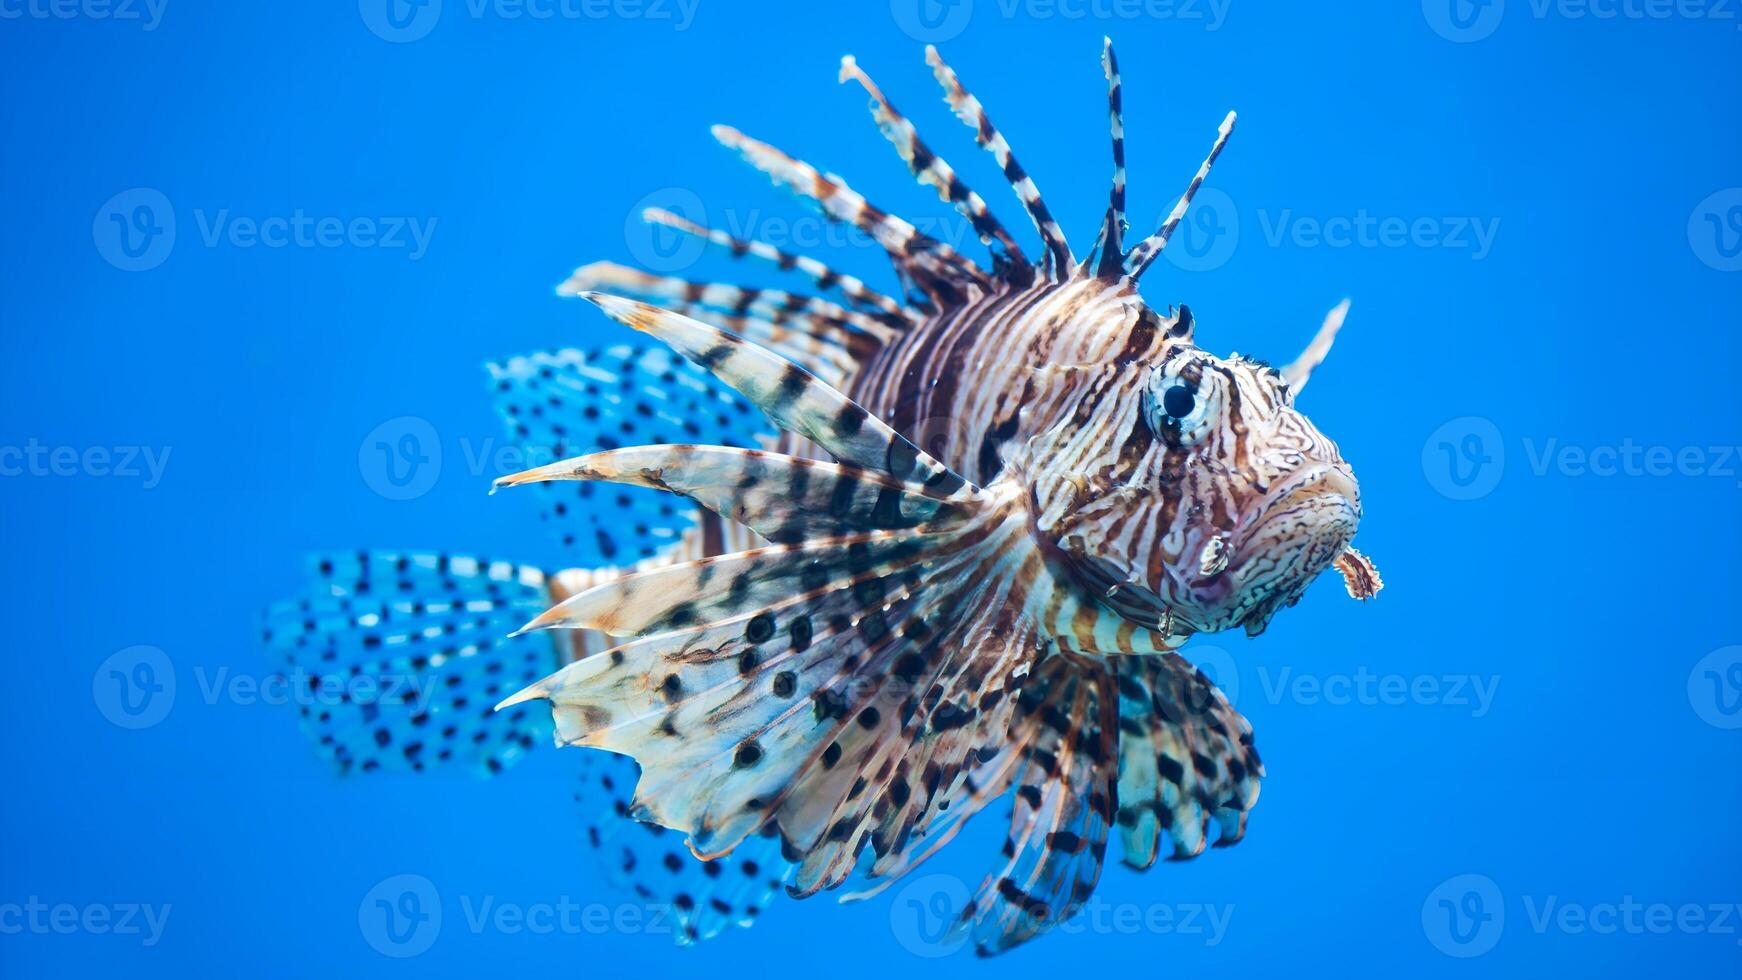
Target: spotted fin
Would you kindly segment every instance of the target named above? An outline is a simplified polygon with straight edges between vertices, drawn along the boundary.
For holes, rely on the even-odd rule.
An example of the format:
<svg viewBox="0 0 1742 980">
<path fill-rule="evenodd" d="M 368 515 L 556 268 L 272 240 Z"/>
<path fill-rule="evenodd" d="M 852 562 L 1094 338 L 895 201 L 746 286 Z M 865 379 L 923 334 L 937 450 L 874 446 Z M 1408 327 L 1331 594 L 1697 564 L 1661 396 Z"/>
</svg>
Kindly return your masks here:
<svg viewBox="0 0 1742 980">
<path fill-rule="evenodd" d="M 1110 674 L 1099 666 L 1057 656 L 1023 688 L 1021 724 L 1033 729 L 1014 779 L 1016 789 L 1011 825 L 1004 848 L 1004 863 L 980 886 L 963 916 L 962 928 L 970 930 L 979 955 L 996 955 L 1037 936 L 1075 915 L 1096 886 L 1103 862 L 1116 800 L 1115 765 L 1117 695 Z"/>
<path fill-rule="evenodd" d="M 595 351 L 565 350 L 538 353 L 488 365 L 496 406 L 512 438 L 529 464 L 559 460 L 590 451 L 637 444 L 704 441 L 751 448 L 771 438 L 772 425 L 752 404 L 699 367 L 663 347 L 621 345 Z M 572 553 L 574 563 L 588 567 L 632 563 L 650 558 L 672 545 L 695 523 L 695 510 L 667 496 L 627 487 L 604 494 L 596 484 L 551 484 L 540 488 L 541 515 Z"/>
<path fill-rule="evenodd" d="M 350 552 L 313 557 L 311 579 L 302 597 L 272 605 L 265 616 L 264 642 L 291 685 L 306 734 L 341 773 L 387 770 L 420 771 L 439 765 L 497 773 L 549 734 L 550 722 L 537 711 L 492 712 L 492 704 L 502 694 L 544 674 L 563 661 L 548 637 L 505 638 L 510 629 L 553 599 L 543 573 L 525 566 L 451 555 Z"/>
<path fill-rule="evenodd" d="M 1155 862 L 1165 835 L 1171 860 L 1193 858 L 1205 849 L 1212 818 L 1219 829 L 1214 846 L 1231 846 L 1244 836 L 1248 813 L 1257 800 L 1264 768 L 1253 743 L 1252 728 L 1204 674 L 1178 654 L 1123 658 L 1116 662 L 1119 689 L 1118 800 L 1117 826 L 1127 865 L 1145 869 Z"/>
<path fill-rule="evenodd" d="M 782 857 L 780 841 L 771 827 L 750 838 L 729 857 L 704 862 L 690 853 L 677 832 L 628 818 L 629 794 L 637 778 L 637 767 L 630 758 L 602 752 L 580 753 L 580 781 L 575 797 L 582 813 L 582 832 L 587 849 L 595 854 L 613 884 L 630 891 L 653 908 L 651 921 L 661 921 L 669 910 L 671 930 L 679 945 L 710 939 L 732 926 L 749 927 L 778 895 L 793 867 Z"/>
</svg>

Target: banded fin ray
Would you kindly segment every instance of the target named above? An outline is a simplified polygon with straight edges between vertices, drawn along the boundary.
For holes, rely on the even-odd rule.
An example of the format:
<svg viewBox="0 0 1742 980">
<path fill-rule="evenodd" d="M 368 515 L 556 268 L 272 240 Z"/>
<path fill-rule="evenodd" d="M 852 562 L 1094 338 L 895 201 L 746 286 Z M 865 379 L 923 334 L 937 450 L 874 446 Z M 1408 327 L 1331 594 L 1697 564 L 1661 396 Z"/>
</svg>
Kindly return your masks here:
<svg viewBox="0 0 1742 980">
<path fill-rule="evenodd" d="M 800 366 L 746 340 L 659 307 L 598 293 L 585 293 L 584 297 L 624 324 L 662 340 L 752 400 L 782 428 L 813 441 L 844 462 L 887 473 L 899 480 L 923 483 L 926 489 L 940 496 L 971 496 L 978 490 L 958 474 L 923 451 L 878 418 Z"/>
<path fill-rule="evenodd" d="M 980 101 L 968 91 L 954 71 L 943 60 L 935 46 L 927 45 L 926 59 L 945 94 L 946 101 L 961 121 L 975 132 L 976 143 L 991 153 L 1031 218 L 1046 247 L 1046 270 L 1056 278 L 1069 274 L 1076 262 L 1062 229 L 1054 218 L 1034 182 L 1017 160 L 1008 142 L 993 124 Z"/>
<path fill-rule="evenodd" d="M 1094 274 L 1102 278 L 1115 279 L 1122 275 L 1124 255 L 1123 237 L 1127 227 L 1127 183 L 1122 78 L 1111 39 L 1105 38 L 1101 65 L 1107 78 L 1112 155 L 1114 166 L 1110 190 L 1109 208 L 1098 240 L 1096 251 L 1099 257 Z M 1084 263 L 1084 272 L 1094 257 L 1093 253 Z"/>
<path fill-rule="evenodd" d="M 952 204 L 969 222 L 983 242 L 994 247 L 994 270 L 1010 274 L 1014 281 L 1025 282 L 1032 278 L 1032 264 L 1017 243 L 981 197 L 963 182 L 955 170 L 919 137 L 913 124 L 896 109 L 851 55 L 842 59 L 839 81 L 856 81 L 871 98 L 871 110 L 880 130 L 920 182 L 934 188 L 943 202 Z"/>
<path fill-rule="evenodd" d="M 860 229 L 881 245 L 901 272 L 927 295 L 934 307 L 945 308 L 962 303 L 970 290 L 988 292 L 993 284 L 984 271 L 946 244 L 917 230 L 910 222 L 874 206 L 837 177 L 820 172 L 812 166 L 727 126 L 714 126 L 713 136 L 777 183 L 814 202 L 830 218 Z"/>
<path fill-rule="evenodd" d="M 539 352 L 486 365 L 496 409 L 514 443 L 531 461 L 554 460 L 629 444 L 707 441 L 735 447 L 753 447 L 773 439 L 775 429 L 756 407 L 703 369 L 663 346 L 622 345 L 586 351 L 571 349 Z M 540 488 L 540 517 L 560 539 L 571 560 L 586 568 L 650 559 L 677 544 L 695 524 L 695 509 L 665 495 L 632 488 L 605 495 L 594 483 Z"/>
<path fill-rule="evenodd" d="M 577 269 L 558 288 L 559 296 L 576 297 L 592 291 L 653 304 L 764 345 L 834 384 L 841 384 L 883 345 L 889 329 L 876 324 L 881 335 L 870 335 L 835 314 L 848 312 L 825 302 L 774 290 L 756 290 L 722 284 L 696 282 L 651 274 L 610 262 L 598 262 Z"/>
<path fill-rule="evenodd" d="M 871 288 L 862 280 L 802 254 L 790 253 L 758 240 L 738 238 L 726 232 L 705 227 L 664 209 L 650 208 L 643 212 L 643 219 L 705 240 L 730 251 L 734 257 L 753 256 L 774 264 L 784 270 L 795 270 L 810 278 L 822 289 L 838 289 L 851 303 L 877 311 L 885 322 L 893 326 L 910 326 L 920 321 L 921 317 L 892 298 Z"/>
<path fill-rule="evenodd" d="M 971 505 L 851 464 L 832 463 L 763 451 L 714 446 L 640 446 L 567 460 L 498 479 L 496 489 L 552 480 L 605 481 L 663 490 L 686 497 L 776 543 L 794 543 L 864 531 L 904 529 L 929 524 L 948 526 L 974 511 Z"/>
<path fill-rule="evenodd" d="M 1237 113 L 1230 111 L 1218 129 L 1218 135 L 1209 153 L 1170 213 L 1158 230 L 1131 249 L 1124 261 L 1125 276 L 1134 281 L 1140 278 L 1163 250 L 1187 212 L 1194 198 L 1231 136 L 1237 120 Z"/>
<path fill-rule="evenodd" d="M 1031 680 L 1038 703 L 1028 717 L 1039 727 L 1038 736 L 1025 751 L 1025 764 L 1016 779 L 1015 807 L 1004 851 L 1006 863 L 983 882 L 964 914 L 964 928 L 969 922 L 978 955 L 996 955 L 1035 937 L 1077 913 L 1095 887 L 1102 867 L 1116 796 L 1114 753 L 1116 697 L 1105 671 L 1061 657 L 1046 663 L 1048 669 Z"/>
</svg>

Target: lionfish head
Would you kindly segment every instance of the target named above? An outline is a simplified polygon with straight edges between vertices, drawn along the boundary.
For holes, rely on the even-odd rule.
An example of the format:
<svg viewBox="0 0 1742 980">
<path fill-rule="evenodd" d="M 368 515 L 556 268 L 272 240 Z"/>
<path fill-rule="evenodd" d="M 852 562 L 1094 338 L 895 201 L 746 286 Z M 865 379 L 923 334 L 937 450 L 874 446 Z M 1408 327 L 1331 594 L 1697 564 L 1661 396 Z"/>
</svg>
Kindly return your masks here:
<svg viewBox="0 0 1742 980">
<path fill-rule="evenodd" d="M 1120 415 L 1146 428 L 1151 448 L 1111 486 L 1085 488 L 1079 479 L 1061 545 L 1085 583 L 1102 591 L 1106 604 L 1135 620 L 1148 622 L 1158 614 L 1169 633 L 1216 632 L 1242 626 L 1252 636 L 1262 632 L 1279 609 L 1293 605 L 1321 572 L 1334 565 L 1343 573 L 1350 595 L 1365 599 L 1382 587 L 1373 565 L 1350 547 L 1362 513 L 1357 479 L 1336 445 L 1297 408 L 1296 400 L 1313 368 L 1322 361 L 1348 306 L 1335 309 L 1305 354 L 1282 370 L 1237 354 L 1221 358 L 1194 345 L 1188 335 L 1150 366 Z"/>
</svg>

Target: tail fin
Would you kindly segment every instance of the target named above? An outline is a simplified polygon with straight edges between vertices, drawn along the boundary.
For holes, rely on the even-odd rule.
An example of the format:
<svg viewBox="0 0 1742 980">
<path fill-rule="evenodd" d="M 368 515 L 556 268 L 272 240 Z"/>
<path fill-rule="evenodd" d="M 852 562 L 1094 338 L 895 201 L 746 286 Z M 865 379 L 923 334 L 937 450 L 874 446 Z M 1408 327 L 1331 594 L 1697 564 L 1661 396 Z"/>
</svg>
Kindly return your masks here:
<svg viewBox="0 0 1742 980">
<path fill-rule="evenodd" d="M 492 712 L 496 700 L 568 661 L 548 637 L 508 637 L 509 632 L 553 601 L 553 584 L 537 568 L 443 554 L 356 552 L 316 556 L 312 561 L 312 579 L 302 597 L 272 605 L 265 617 L 264 639 L 296 693 L 305 732 L 340 771 L 422 770 L 438 764 L 498 773 L 538 740 L 548 739 L 551 724 L 541 711 Z"/>
</svg>

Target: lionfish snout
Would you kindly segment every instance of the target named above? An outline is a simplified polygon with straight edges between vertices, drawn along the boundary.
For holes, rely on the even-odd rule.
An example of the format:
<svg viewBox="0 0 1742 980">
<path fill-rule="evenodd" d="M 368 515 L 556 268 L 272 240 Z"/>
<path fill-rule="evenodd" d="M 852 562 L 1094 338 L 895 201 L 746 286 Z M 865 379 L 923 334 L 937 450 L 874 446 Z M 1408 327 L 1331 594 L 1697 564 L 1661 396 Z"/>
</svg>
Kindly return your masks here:
<svg viewBox="0 0 1742 980">
<path fill-rule="evenodd" d="M 1357 484 L 1347 464 L 1339 461 L 1310 461 L 1269 481 L 1241 505 L 1232 527 L 1204 525 L 1188 541 L 1173 575 L 1179 599 L 1176 614 L 1199 632 L 1215 632 L 1242 625 L 1252 636 L 1262 631 L 1278 610 L 1294 603 L 1310 583 L 1347 549 L 1357 530 L 1361 511 Z"/>
</svg>

